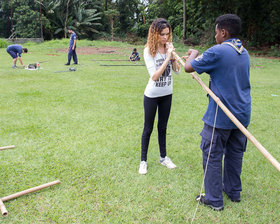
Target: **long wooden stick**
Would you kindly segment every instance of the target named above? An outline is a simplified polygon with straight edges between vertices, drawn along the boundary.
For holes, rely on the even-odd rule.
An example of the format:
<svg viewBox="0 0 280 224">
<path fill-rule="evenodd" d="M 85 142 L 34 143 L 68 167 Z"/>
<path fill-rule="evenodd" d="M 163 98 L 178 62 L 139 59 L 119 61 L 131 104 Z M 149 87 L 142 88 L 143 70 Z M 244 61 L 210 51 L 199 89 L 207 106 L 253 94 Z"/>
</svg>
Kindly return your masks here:
<svg viewBox="0 0 280 224">
<path fill-rule="evenodd" d="M 8 216 L 8 212 L 2 200 L 0 198 L 0 208 L 1 212 L 4 217 Z"/>
<path fill-rule="evenodd" d="M 146 66 L 143 64 L 114 64 L 116 65 L 110 64 L 112 65 L 108 64 L 101 64 L 100 62 L 100 66 Z"/>
<path fill-rule="evenodd" d="M 191 73 L 192 76 L 202 87 L 212 98 L 225 113 L 229 118 L 240 130 L 256 147 L 265 157 L 280 173 L 280 164 L 261 144 L 239 121 L 228 109 L 215 94 L 211 91 L 195 73 Z M 176 59 L 178 61 L 184 66 L 185 66 L 185 62 L 174 52 L 173 51 L 173 55 Z"/>
<path fill-rule="evenodd" d="M 32 188 L 16 193 L 5 197 L 1 198 L 2 202 L 3 202 L 14 199 L 16 198 L 24 195 L 30 193 L 46 188 L 54 185 L 62 183 L 58 180 L 45 184 Z"/>
<path fill-rule="evenodd" d="M 8 146 L 0 147 L 0 151 L 8 149 L 12 149 L 16 147 L 13 145 L 10 146 Z"/>
</svg>

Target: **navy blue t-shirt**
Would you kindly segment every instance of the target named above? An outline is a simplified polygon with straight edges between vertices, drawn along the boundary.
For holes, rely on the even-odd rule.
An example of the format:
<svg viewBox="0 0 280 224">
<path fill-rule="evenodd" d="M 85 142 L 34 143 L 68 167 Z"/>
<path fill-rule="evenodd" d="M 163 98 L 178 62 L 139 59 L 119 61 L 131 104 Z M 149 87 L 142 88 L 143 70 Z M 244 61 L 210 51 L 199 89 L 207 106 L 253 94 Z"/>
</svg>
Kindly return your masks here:
<svg viewBox="0 0 280 224">
<path fill-rule="evenodd" d="M 196 72 L 200 74 L 204 72 L 210 74 L 209 87 L 222 102 L 245 127 L 249 126 L 251 110 L 250 82 L 249 78 L 250 68 L 250 63 L 249 54 L 245 48 L 240 55 L 232 46 L 226 44 L 219 44 L 210 48 L 197 58 L 191 61 L 191 65 Z M 223 129 L 237 129 L 235 125 L 219 107 L 215 127 Z M 207 124 L 214 127 L 214 121 L 217 103 L 209 96 L 209 102 L 207 110 L 204 115 L 202 120 Z"/>
<path fill-rule="evenodd" d="M 12 51 L 16 54 L 18 54 L 18 57 L 21 57 L 22 52 L 22 48 L 23 49 L 21 45 L 13 44 L 15 45 L 11 45 L 7 47 L 7 51 Z"/>
<path fill-rule="evenodd" d="M 78 39 L 77 38 L 76 34 L 74 33 L 76 32 L 73 32 L 70 37 L 70 48 L 72 48 L 74 43 L 74 40 Z M 75 47 L 76 49 L 76 45 L 75 43 Z"/>
</svg>

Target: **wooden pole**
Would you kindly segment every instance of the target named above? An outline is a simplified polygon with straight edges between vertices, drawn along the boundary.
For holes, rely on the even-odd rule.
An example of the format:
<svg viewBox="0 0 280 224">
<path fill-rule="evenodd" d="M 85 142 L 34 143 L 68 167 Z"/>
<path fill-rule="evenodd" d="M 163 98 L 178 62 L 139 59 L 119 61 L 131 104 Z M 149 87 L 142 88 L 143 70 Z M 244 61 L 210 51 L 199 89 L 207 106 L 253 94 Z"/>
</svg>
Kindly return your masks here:
<svg viewBox="0 0 280 224">
<path fill-rule="evenodd" d="M 16 147 L 13 145 L 10 146 L 8 146 L 0 147 L 0 151 L 8 149 L 12 149 Z"/>
<path fill-rule="evenodd" d="M 228 109 L 215 94 L 211 91 L 195 73 L 191 73 L 192 76 L 213 99 L 231 120 L 240 130 L 256 147 L 265 157 L 280 173 L 280 165 L 278 161 L 262 146 L 260 142 L 258 142 L 256 138 L 242 125 L 239 121 Z M 173 51 L 173 55 L 176 59 L 178 61 L 184 66 L 185 66 L 185 64 L 183 60 L 174 52 Z"/>
<path fill-rule="evenodd" d="M 1 212 L 4 217 L 8 216 L 8 211 L 7 211 L 5 206 L 2 200 L 0 198 L 0 208 Z"/>
<path fill-rule="evenodd" d="M 16 193 L 5 197 L 1 198 L 2 203 L 3 202 L 14 199 L 16 198 L 24 195 L 30 193 L 46 188 L 54 185 L 62 183 L 58 180 L 45 184 L 32 188 Z"/>
</svg>

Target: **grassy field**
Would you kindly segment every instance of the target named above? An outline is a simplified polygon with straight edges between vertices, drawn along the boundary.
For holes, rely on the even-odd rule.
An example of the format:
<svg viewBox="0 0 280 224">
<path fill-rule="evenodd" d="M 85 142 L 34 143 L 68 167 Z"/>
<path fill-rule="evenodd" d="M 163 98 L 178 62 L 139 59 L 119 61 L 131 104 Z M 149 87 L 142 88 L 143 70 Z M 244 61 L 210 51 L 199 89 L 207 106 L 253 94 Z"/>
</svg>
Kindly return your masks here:
<svg viewBox="0 0 280 224">
<path fill-rule="evenodd" d="M 11 69 L 12 61 L 5 49 L 0 49 L 0 97 L 0 146 L 15 145 L 15 149 L 0 151 L 0 198 L 17 192 L 59 179 L 61 184 L 4 203 L 10 216 L 0 218 L 0 223 L 190 223 L 197 208 L 196 216 L 193 223 L 280 223 L 280 174 L 250 142 L 245 153 L 242 177 L 243 184 L 242 203 L 233 203 L 224 196 L 225 211 L 217 212 L 203 206 L 198 207 L 194 199 L 200 190 L 203 176 L 200 142 L 200 134 L 203 124 L 201 120 L 207 106 L 206 94 L 191 76 L 181 71 L 180 75 L 174 77 L 174 90 L 171 114 L 168 127 L 167 140 L 167 152 L 178 168 L 172 171 L 160 165 L 156 129 L 152 135 L 148 155 L 148 174 L 144 176 L 137 174 L 140 160 L 140 143 L 143 125 L 143 94 L 148 78 L 145 66 L 100 66 L 101 62 L 105 64 L 129 64 L 125 61 L 100 61 L 107 59 L 127 59 L 133 46 L 124 43 L 97 41 L 78 41 L 78 47 L 88 46 L 97 48 L 102 51 L 103 47 L 118 48 L 112 52 L 106 51 L 96 54 L 78 54 L 80 65 L 76 66 L 77 71 L 70 73 L 65 65 L 67 54 L 57 49 L 67 48 L 68 40 L 46 42 L 38 45 L 26 44 L 30 52 L 22 57 L 25 64 L 41 62 L 41 69 L 34 71 L 19 69 Z M 280 80 L 279 76 L 280 60 L 251 57 L 252 118 L 249 130 L 278 161 L 280 161 Z M 178 52 L 181 56 L 187 48 L 177 45 Z M 200 77 L 207 83 L 209 78 L 205 74 Z M 137 46 L 142 56 L 143 46 Z"/>
</svg>

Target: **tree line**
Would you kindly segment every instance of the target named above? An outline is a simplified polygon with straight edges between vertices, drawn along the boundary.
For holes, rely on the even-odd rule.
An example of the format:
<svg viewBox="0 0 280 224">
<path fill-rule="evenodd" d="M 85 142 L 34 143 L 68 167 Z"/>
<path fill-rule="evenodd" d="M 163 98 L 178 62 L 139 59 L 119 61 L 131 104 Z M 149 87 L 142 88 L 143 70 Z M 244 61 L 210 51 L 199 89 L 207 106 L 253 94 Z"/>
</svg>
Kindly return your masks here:
<svg viewBox="0 0 280 224">
<path fill-rule="evenodd" d="M 46 40 L 58 38 L 65 38 L 67 35 L 67 27 L 71 27 L 77 34 L 80 39 L 95 39 L 100 38 L 117 39 L 121 39 L 125 37 L 132 41 L 136 41 L 142 38 L 146 38 L 150 24 L 155 18 L 162 17 L 168 19 L 173 29 L 174 38 L 187 44 L 212 44 L 214 41 L 214 24 L 217 16 L 227 13 L 236 13 L 242 20 L 242 34 L 241 38 L 250 46 L 279 46 L 280 40 L 280 0 L 205 0 L 0 0 L 0 37 L 5 38 L 11 38 L 16 37 L 20 38 L 37 37 L 42 37 Z"/>
</svg>

